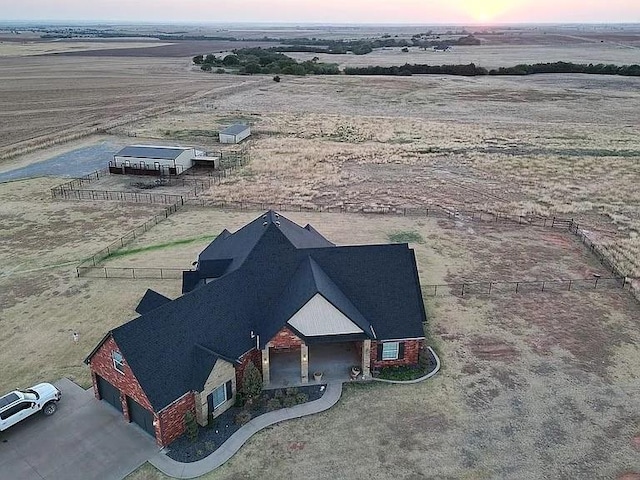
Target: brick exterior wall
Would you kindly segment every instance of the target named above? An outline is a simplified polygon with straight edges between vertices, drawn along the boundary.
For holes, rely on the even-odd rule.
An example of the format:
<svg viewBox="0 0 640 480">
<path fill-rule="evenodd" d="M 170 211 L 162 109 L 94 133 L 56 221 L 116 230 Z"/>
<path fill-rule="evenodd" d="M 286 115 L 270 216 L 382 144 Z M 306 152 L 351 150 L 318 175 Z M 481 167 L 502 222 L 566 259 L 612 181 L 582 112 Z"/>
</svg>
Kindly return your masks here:
<svg viewBox="0 0 640 480">
<path fill-rule="evenodd" d="M 120 392 L 120 398 L 124 415 L 127 421 L 129 421 L 129 414 L 126 400 L 126 396 L 129 396 L 146 409 L 153 412 L 153 409 L 145 394 L 132 371 L 129 367 L 125 358 L 124 367 L 124 375 L 114 368 L 112 357 L 112 352 L 119 349 L 115 341 L 110 336 L 103 344 L 93 356 L 90 361 L 90 366 L 95 398 L 100 399 L 97 382 L 96 374 L 100 376 L 116 387 Z"/>
<path fill-rule="evenodd" d="M 187 411 L 191 411 L 195 416 L 195 396 L 193 392 L 189 392 L 166 408 L 158 414 L 159 421 L 156 427 L 156 439 L 158 444 L 162 446 L 168 445 L 184 433 L 185 429 L 184 417 Z"/>
<path fill-rule="evenodd" d="M 305 343 L 289 329 L 287 327 L 283 327 L 268 343 L 269 347 L 276 349 L 297 349 Z"/>
<path fill-rule="evenodd" d="M 240 364 L 236 364 L 235 368 L 236 372 L 236 391 L 241 390 L 242 386 L 242 382 L 244 371 L 247 365 L 251 362 L 256 366 L 262 374 L 262 362 L 261 351 L 254 348 L 240 357 Z"/>
<path fill-rule="evenodd" d="M 382 342 L 371 341 L 371 368 L 378 368 L 390 366 L 409 365 L 417 365 L 419 360 L 419 353 L 424 342 L 423 338 L 418 340 L 400 340 L 399 342 L 404 344 L 404 356 L 402 359 L 381 361 L 377 360 L 378 344 Z"/>
</svg>

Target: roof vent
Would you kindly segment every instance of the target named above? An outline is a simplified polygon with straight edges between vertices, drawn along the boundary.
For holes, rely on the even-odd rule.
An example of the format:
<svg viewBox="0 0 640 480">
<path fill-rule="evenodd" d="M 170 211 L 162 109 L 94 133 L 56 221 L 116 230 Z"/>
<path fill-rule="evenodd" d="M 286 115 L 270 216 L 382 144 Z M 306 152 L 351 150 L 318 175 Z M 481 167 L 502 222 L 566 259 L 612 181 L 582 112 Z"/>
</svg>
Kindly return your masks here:
<svg viewBox="0 0 640 480">
<path fill-rule="evenodd" d="M 265 220 L 263 223 L 263 226 L 267 226 L 268 224 L 267 220 L 266 222 Z"/>
<path fill-rule="evenodd" d="M 280 226 L 280 222 L 278 221 L 275 222 L 276 226 Z"/>
<path fill-rule="evenodd" d="M 275 213 L 274 215 L 276 219 L 280 219 L 278 218 L 280 217 L 278 213 Z"/>
</svg>

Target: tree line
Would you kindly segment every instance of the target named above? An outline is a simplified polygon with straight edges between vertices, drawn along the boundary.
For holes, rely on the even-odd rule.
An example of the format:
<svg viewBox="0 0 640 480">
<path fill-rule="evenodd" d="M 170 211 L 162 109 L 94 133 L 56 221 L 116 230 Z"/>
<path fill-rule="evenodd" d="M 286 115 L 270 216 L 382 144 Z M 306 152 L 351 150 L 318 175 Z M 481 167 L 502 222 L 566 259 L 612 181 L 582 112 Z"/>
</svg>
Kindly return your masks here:
<svg viewBox="0 0 640 480">
<path fill-rule="evenodd" d="M 502 67 L 490 70 L 476 65 L 474 63 L 458 65 L 445 65 L 407 64 L 399 66 L 384 67 L 380 66 L 360 67 L 348 67 L 344 68 L 344 74 L 351 75 L 406 76 L 424 74 L 435 74 L 465 76 L 504 75 L 527 75 L 547 73 L 573 73 L 630 76 L 640 76 L 640 64 L 619 66 L 611 64 L 576 64 L 568 62 L 554 62 L 552 63 L 522 64 L 511 67 Z"/>
<path fill-rule="evenodd" d="M 214 70 L 219 73 L 224 73 L 228 70 L 243 74 L 249 74 L 320 75 L 336 75 L 341 73 L 337 64 L 319 62 L 317 58 L 308 61 L 300 62 L 284 54 L 260 48 L 245 48 L 235 50 L 230 54 L 223 57 L 217 57 L 212 54 L 194 56 L 193 60 L 194 64 L 199 65 L 203 71 L 210 71 Z"/>
</svg>

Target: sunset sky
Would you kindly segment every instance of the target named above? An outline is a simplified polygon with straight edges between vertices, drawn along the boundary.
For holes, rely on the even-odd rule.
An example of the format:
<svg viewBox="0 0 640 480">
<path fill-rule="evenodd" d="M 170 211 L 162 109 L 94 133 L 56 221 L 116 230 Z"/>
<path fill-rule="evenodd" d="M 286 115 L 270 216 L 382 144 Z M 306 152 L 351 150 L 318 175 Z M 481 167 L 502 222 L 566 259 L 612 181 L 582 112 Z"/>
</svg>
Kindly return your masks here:
<svg viewBox="0 0 640 480">
<path fill-rule="evenodd" d="M 419 24 L 442 23 L 483 23 L 487 22 L 514 23 L 560 22 L 627 23 L 640 22 L 640 0 L 356 0 L 236 0 L 232 1 L 206 0 L 0 0 L 1 20 L 110 20 L 140 22 L 194 22 L 209 23 L 222 22 L 323 23 L 402 23 Z"/>
</svg>

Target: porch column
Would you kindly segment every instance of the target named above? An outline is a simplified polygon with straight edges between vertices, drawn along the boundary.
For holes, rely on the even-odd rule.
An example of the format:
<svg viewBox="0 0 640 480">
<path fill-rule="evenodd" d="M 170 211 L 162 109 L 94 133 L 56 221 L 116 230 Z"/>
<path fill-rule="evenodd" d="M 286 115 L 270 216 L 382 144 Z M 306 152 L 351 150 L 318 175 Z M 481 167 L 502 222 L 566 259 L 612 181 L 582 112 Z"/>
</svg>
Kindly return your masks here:
<svg viewBox="0 0 640 480">
<path fill-rule="evenodd" d="M 370 376 L 370 363 L 371 355 L 370 357 L 371 344 L 371 340 L 367 339 L 363 341 L 362 352 L 362 375 L 364 379 Z"/>
<path fill-rule="evenodd" d="M 308 383 L 308 346 L 302 343 L 301 348 L 301 379 L 302 383 Z"/>
<path fill-rule="evenodd" d="M 270 382 L 270 375 L 269 352 L 269 347 L 267 344 L 261 352 L 262 356 L 262 371 L 263 385 L 268 386 Z"/>
</svg>

